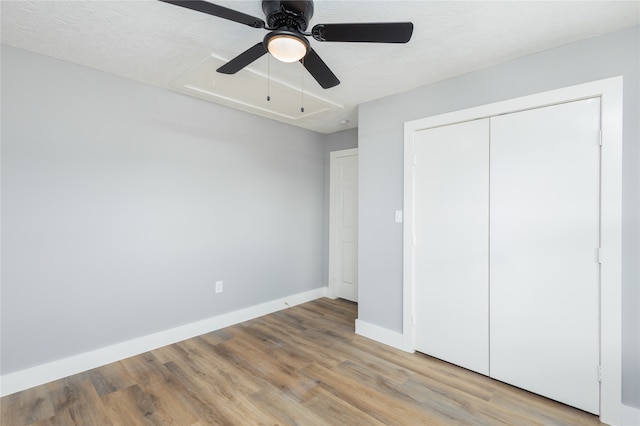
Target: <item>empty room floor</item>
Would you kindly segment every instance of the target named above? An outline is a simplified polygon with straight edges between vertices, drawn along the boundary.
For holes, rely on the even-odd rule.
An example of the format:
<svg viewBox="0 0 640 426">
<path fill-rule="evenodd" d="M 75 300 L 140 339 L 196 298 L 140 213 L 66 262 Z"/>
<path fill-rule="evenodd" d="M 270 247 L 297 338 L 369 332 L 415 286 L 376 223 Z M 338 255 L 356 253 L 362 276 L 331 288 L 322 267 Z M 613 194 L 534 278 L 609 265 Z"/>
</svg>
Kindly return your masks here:
<svg viewBox="0 0 640 426">
<path fill-rule="evenodd" d="M 357 305 L 340 299 L 323 298 L 297 306 L 14 394 L 1 398 L 1 424 L 5 426 L 32 425 L 348 425 L 595 425 L 600 423 L 597 417 L 419 353 L 410 354 L 354 334 Z"/>
</svg>

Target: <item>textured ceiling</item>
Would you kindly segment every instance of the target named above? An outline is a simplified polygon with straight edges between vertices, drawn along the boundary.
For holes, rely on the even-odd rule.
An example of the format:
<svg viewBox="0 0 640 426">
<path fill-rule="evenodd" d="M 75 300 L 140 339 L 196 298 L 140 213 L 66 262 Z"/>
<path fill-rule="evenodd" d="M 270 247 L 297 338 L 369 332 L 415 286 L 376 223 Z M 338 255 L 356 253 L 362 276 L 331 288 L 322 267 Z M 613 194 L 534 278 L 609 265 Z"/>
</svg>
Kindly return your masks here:
<svg viewBox="0 0 640 426">
<path fill-rule="evenodd" d="M 329 133 L 357 126 L 357 104 L 558 46 L 635 25 L 640 22 L 640 1 L 380 1 L 316 0 L 311 26 L 318 23 L 357 22 L 412 21 L 415 29 L 412 40 L 406 44 L 323 43 L 310 39 L 312 46 L 341 80 L 341 85 L 323 91 L 299 63 L 284 64 L 265 56 L 234 76 L 223 76 L 211 72 L 211 67 L 230 59 L 263 39 L 266 31 L 157 1 L 13 1 L 1 0 L 1 43 L 65 60 L 141 82 L 224 104 L 322 133 Z M 270 111 L 271 105 L 262 101 L 267 92 L 267 66 L 271 83 L 290 95 L 284 105 L 276 106 L 292 112 Z M 259 0 L 247 1 L 214 1 L 218 4 L 264 19 Z M 310 114 L 295 116 L 305 98 L 292 94 L 303 87 L 309 103 L 320 105 Z M 247 87 L 264 88 L 264 96 L 247 93 Z M 224 97 L 215 91 L 224 87 Z M 342 120 L 350 120 L 345 126 L 338 123 Z"/>
</svg>

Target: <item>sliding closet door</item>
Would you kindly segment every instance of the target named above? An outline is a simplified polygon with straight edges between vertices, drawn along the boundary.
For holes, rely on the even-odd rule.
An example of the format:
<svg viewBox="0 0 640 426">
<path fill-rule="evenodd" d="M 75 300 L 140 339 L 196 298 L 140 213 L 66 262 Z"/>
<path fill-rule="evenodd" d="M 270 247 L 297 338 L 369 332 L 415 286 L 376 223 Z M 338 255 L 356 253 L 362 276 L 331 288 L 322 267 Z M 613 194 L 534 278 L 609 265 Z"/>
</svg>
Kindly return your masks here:
<svg viewBox="0 0 640 426">
<path fill-rule="evenodd" d="M 584 100 L 491 118 L 490 235 L 490 340 L 491 350 L 490 373 L 492 377 L 593 413 L 599 413 L 599 270 L 598 257 L 599 237 L 599 127 L 600 107 L 598 99 Z"/>
<path fill-rule="evenodd" d="M 488 333 L 488 258 L 489 120 L 485 119 L 420 131 L 415 134 L 414 147 L 416 166 L 414 170 L 414 195 L 415 239 L 414 262 L 416 346 L 417 350 L 484 374 L 488 374 L 489 360 Z"/>
</svg>

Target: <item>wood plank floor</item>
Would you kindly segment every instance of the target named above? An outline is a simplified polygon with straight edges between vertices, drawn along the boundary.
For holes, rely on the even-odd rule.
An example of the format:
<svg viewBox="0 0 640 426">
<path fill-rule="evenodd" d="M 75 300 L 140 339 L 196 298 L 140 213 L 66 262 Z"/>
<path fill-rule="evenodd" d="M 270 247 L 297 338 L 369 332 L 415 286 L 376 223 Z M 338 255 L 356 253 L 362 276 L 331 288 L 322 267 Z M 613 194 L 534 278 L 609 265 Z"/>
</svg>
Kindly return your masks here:
<svg viewBox="0 0 640 426">
<path fill-rule="evenodd" d="M 3 426 L 34 425 L 377 425 L 536 425 L 600 425 L 597 417 L 532 394 L 421 354 L 409 354 L 356 335 L 353 330 L 358 305 L 342 300 L 320 299 L 275 313 L 5 397 L 0 400 L 1 422 Z"/>
</svg>

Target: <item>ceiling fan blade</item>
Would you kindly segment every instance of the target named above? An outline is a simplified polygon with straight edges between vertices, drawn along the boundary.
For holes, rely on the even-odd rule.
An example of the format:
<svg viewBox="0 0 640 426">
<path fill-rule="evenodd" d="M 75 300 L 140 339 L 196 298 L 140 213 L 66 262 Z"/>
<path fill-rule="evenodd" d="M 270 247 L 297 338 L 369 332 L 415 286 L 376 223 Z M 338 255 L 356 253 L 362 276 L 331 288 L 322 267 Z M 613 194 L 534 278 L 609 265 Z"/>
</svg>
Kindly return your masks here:
<svg viewBox="0 0 640 426">
<path fill-rule="evenodd" d="M 255 45 L 228 62 L 224 65 L 217 69 L 217 72 L 228 74 L 234 74 L 242 69 L 262 56 L 267 53 L 263 43 L 260 42 Z"/>
<path fill-rule="evenodd" d="M 204 1 L 198 0 L 158 0 L 163 2 L 168 3 L 186 8 L 215 16 L 250 26 L 256 28 L 265 28 L 265 22 L 258 18 L 221 6 Z"/>
<path fill-rule="evenodd" d="M 328 89 L 341 83 L 338 79 L 314 50 L 310 48 L 306 56 L 300 60 L 300 61 L 309 72 L 316 80 L 323 89 Z"/>
<path fill-rule="evenodd" d="M 354 23 L 332 24 L 319 24 L 314 26 L 312 30 L 312 35 L 317 41 L 340 42 L 360 42 L 383 43 L 405 43 L 409 41 L 412 35 L 414 25 L 410 22 L 396 22 L 394 23 Z"/>
</svg>

